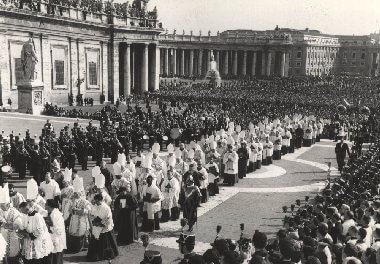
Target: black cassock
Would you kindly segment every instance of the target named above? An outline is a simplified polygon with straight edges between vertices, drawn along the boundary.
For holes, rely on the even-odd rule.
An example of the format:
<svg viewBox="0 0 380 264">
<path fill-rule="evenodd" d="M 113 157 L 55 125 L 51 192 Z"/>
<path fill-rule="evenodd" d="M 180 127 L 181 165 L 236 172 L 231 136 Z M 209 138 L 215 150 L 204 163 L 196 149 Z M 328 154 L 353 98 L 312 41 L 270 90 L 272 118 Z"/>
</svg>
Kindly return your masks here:
<svg viewBox="0 0 380 264">
<path fill-rule="evenodd" d="M 248 150 L 245 148 L 239 148 L 237 152 L 238 156 L 239 156 L 238 163 L 238 177 L 241 179 L 245 177 L 246 177 L 247 171 L 247 164 L 249 156 Z"/>
<path fill-rule="evenodd" d="M 201 196 L 200 191 L 197 186 L 193 186 L 191 187 L 187 187 L 184 194 L 185 197 L 183 211 L 183 216 L 186 220 L 187 218 L 189 228 L 192 229 L 193 225 L 197 222 L 197 207 L 199 206 L 200 202 L 200 198 Z"/>
<path fill-rule="evenodd" d="M 130 244 L 134 242 L 134 240 L 138 240 L 138 226 L 136 214 L 136 210 L 138 207 L 138 203 L 137 199 L 130 194 L 120 194 L 115 200 L 115 207 L 119 208 L 118 220 L 120 224 L 117 237 L 117 242 L 120 244 Z M 125 207 L 123 208 L 124 201 L 125 199 Z"/>
</svg>

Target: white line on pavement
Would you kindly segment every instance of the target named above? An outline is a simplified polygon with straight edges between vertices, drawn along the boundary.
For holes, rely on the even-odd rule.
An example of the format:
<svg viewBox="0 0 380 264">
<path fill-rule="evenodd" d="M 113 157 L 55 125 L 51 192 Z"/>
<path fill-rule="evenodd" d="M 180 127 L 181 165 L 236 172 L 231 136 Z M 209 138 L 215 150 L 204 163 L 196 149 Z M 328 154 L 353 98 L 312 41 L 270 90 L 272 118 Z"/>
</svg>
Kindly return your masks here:
<svg viewBox="0 0 380 264">
<path fill-rule="evenodd" d="M 284 168 L 272 164 L 271 166 L 264 166 L 259 170 L 254 171 L 256 172 L 248 173 L 246 176 L 246 178 L 250 179 L 254 179 L 271 178 L 278 177 L 283 175 L 286 174 L 286 170 Z"/>
</svg>

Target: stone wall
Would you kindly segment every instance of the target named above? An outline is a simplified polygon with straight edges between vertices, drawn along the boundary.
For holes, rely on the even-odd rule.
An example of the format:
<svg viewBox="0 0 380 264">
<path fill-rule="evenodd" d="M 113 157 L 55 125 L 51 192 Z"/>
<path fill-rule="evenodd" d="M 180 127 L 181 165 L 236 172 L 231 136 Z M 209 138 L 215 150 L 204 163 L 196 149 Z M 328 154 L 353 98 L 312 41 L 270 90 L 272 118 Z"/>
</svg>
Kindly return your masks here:
<svg viewBox="0 0 380 264">
<path fill-rule="evenodd" d="M 45 101 L 60 105 L 68 104 L 68 95 L 71 91 L 75 98 L 78 92 L 77 84 L 79 79 L 84 79 L 79 91 L 85 97 L 92 97 L 95 103 L 99 103 L 102 90 L 107 96 L 108 90 L 107 45 L 109 38 L 106 26 L 73 21 L 66 21 L 60 18 L 55 18 L 22 15 L 22 19 L 17 12 L 6 10 L 0 10 L 0 50 L 0 78 L 1 96 L 3 103 L 7 103 L 9 97 L 12 101 L 14 106 L 17 107 L 17 78 L 20 79 L 20 59 L 22 44 L 27 41 L 32 33 L 38 58 L 37 71 L 37 79 L 44 83 Z M 92 79 L 94 85 L 90 85 L 88 66 L 92 63 L 92 73 L 97 72 Z M 57 74 L 57 68 L 62 69 L 61 74 Z"/>
</svg>

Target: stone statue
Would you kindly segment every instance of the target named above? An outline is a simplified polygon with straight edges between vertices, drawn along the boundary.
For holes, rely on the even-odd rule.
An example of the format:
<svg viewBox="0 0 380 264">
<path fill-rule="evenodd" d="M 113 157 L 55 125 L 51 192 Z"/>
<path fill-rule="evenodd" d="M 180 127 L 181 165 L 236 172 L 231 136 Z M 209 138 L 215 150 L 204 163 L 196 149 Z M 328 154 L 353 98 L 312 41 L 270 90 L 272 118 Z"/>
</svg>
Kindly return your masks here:
<svg viewBox="0 0 380 264">
<path fill-rule="evenodd" d="M 220 74 L 217 68 L 217 63 L 216 63 L 214 54 L 213 50 L 210 50 L 210 68 L 206 74 L 206 79 L 210 80 L 210 85 L 211 83 L 213 87 L 219 87 L 221 83 L 221 79 Z"/>
<path fill-rule="evenodd" d="M 210 52 L 211 56 L 210 54 L 211 61 L 215 61 L 214 53 L 212 49 Z"/>
<path fill-rule="evenodd" d="M 36 66 L 38 62 L 37 53 L 36 55 L 35 45 L 32 37 L 30 37 L 30 39 L 23 45 L 21 53 L 21 62 L 23 67 L 24 81 L 33 81 L 37 79 Z"/>
</svg>

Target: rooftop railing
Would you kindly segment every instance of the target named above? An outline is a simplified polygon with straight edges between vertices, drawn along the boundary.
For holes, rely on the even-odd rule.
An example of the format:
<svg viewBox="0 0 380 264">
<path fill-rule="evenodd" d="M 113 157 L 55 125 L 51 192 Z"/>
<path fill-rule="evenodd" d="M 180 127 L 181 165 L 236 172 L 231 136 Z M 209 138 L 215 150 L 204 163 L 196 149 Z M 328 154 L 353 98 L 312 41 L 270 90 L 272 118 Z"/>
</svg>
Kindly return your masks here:
<svg viewBox="0 0 380 264">
<path fill-rule="evenodd" d="M 124 8 L 120 8 L 120 6 L 109 1 L 93 0 L 52 0 L 48 1 L 38 0 L 23 1 L 17 0 L 0 0 L 0 9 L 3 9 L 13 11 L 20 11 L 24 13 L 35 13 L 50 16 L 103 24 L 112 24 L 120 26 L 129 27 L 156 28 L 162 28 L 162 24 L 157 20 L 157 11 L 138 10 L 137 8 L 126 6 Z"/>
</svg>

